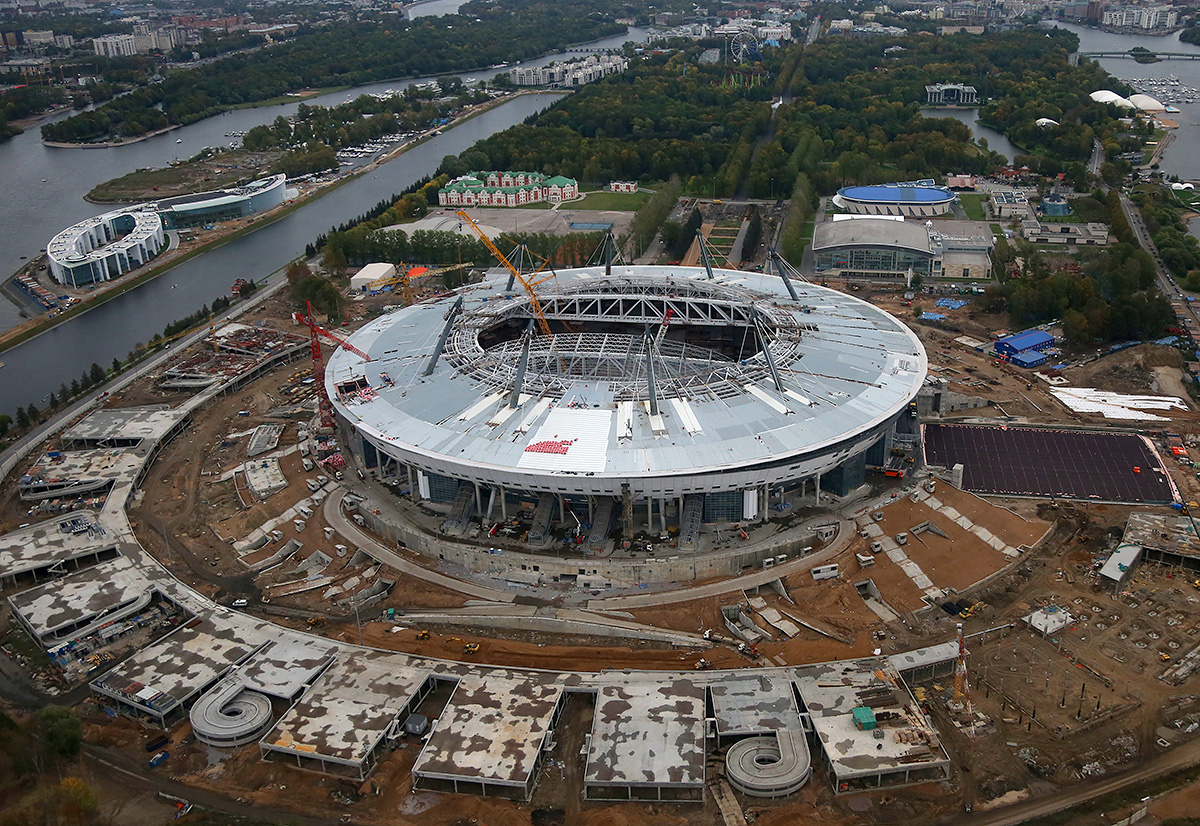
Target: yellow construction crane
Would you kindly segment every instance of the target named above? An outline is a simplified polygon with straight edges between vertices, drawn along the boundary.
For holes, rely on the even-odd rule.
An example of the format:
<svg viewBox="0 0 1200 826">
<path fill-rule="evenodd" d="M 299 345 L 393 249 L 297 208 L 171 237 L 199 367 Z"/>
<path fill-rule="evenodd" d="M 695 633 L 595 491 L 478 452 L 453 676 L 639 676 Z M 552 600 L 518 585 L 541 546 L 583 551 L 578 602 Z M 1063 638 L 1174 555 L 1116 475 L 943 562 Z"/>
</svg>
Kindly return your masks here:
<svg viewBox="0 0 1200 826">
<path fill-rule="evenodd" d="M 411 268 L 403 264 L 399 265 L 397 274 L 379 279 L 367 285 L 367 292 L 375 292 L 399 284 L 402 298 L 405 306 L 411 305 L 415 299 L 412 287 L 412 271 L 418 269 L 422 270 L 416 277 L 425 278 L 468 267 L 473 266 L 473 263 L 458 264 L 430 269 L 422 268 Z"/>
<path fill-rule="evenodd" d="M 464 210 L 457 210 L 456 214 L 466 222 L 479 237 L 491 253 L 514 277 L 522 286 L 529 297 L 532 308 L 539 327 L 542 333 L 548 336 L 553 335 L 534 289 L 534 284 L 525 278 Z"/>
</svg>

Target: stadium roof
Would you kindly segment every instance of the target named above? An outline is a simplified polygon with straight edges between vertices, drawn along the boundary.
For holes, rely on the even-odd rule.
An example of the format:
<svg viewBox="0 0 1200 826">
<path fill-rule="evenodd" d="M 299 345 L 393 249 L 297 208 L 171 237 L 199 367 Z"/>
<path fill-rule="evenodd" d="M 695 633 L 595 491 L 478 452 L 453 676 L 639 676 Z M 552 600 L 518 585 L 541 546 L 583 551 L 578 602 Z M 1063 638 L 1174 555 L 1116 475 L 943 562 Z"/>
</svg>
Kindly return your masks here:
<svg viewBox="0 0 1200 826">
<path fill-rule="evenodd" d="M 885 184 L 883 185 L 857 186 L 843 188 L 838 194 L 844 198 L 860 201 L 891 203 L 939 203 L 952 200 L 957 196 L 946 187 L 902 184 Z"/>
<path fill-rule="evenodd" d="M 896 221 L 878 218 L 865 218 L 860 220 L 839 222 L 821 222 L 817 226 L 812 245 L 813 252 L 844 247 L 897 247 L 929 255 L 934 255 L 934 246 L 928 229 L 921 224 Z"/>
<path fill-rule="evenodd" d="M 694 473 L 763 463 L 785 465 L 790 457 L 831 448 L 884 424 L 903 410 L 924 381 L 928 361 L 918 338 L 894 317 L 855 297 L 799 281 L 793 301 L 779 276 L 717 269 L 710 281 L 704 269 L 684 267 L 618 267 L 609 278 L 600 267 L 557 272 L 557 281 L 539 287 L 539 304 L 560 331 L 550 336 L 532 334 L 517 407 L 510 405 L 532 311 L 524 293 L 505 293 L 506 273 L 446 297 L 393 312 L 373 321 L 350 338 L 373 359 L 368 364 L 342 348 L 331 356 L 326 373 L 327 388 L 339 413 L 386 450 L 390 443 L 409 456 L 480 473 L 562 474 L 611 478 Z M 651 412 L 647 365 L 653 365 L 658 413 Z M 667 336 L 653 341 L 667 308 L 673 311 Z M 442 335 L 447 343 L 430 375 L 424 375 Z M 925 233 L 923 228 L 878 221 L 892 231 Z M 836 225 L 853 230 L 870 221 L 857 221 Z M 461 296 L 464 311 L 454 318 L 454 304 Z"/>
</svg>

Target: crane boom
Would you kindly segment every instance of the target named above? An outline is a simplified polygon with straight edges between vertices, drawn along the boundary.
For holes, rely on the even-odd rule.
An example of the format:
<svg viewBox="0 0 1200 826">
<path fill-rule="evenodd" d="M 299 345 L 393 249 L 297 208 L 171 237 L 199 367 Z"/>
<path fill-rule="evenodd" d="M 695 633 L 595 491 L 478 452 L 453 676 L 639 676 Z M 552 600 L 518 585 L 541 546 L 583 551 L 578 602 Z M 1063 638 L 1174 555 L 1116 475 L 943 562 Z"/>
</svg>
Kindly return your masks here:
<svg viewBox="0 0 1200 826">
<path fill-rule="evenodd" d="M 317 333 L 321 336 L 337 344 L 368 362 L 372 360 L 369 355 L 335 334 L 319 326 L 314 324 Z"/>
<path fill-rule="evenodd" d="M 668 308 L 661 323 L 659 330 L 654 340 L 654 350 L 658 350 L 662 341 L 665 336 L 674 312 L 673 308 Z"/>
<path fill-rule="evenodd" d="M 324 337 L 344 347 L 366 361 L 371 361 L 369 356 L 344 340 L 316 324 L 314 317 L 314 310 L 311 302 L 306 302 L 306 320 L 310 333 L 310 353 L 313 364 L 313 375 L 317 389 L 319 419 L 322 429 L 332 431 L 335 427 L 332 405 L 325 387 L 324 374 L 324 361 L 319 338 Z"/>
<path fill-rule="evenodd" d="M 492 254 L 521 284 L 528 296 L 540 330 L 544 334 L 548 336 L 553 334 L 531 283 L 523 277 L 519 271 L 480 228 L 464 210 L 457 210 L 456 214 L 466 222 L 478 236 Z"/>
</svg>

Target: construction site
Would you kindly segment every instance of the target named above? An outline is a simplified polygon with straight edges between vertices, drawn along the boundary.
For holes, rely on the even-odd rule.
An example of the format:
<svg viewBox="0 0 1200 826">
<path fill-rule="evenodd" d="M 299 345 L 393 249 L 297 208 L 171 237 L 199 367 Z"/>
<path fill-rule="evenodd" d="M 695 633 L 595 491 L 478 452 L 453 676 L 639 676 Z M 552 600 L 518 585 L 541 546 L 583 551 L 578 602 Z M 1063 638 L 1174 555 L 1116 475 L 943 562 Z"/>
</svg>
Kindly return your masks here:
<svg viewBox="0 0 1200 826">
<path fill-rule="evenodd" d="M 383 314 L 341 326 L 274 296 L 100 403 L 17 467 L 0 492 L 0 582 L 6 595 L 4 641 L 41 688 L 57 693 L 86 684 L 91 698 L 81 705 L 88 740 L 146 764 L 149 746 L 170 756 L 150 770 L 263 809 L 359 823 L 696 823 L 931 823 L 1078 788 L 1191 742 L 1200 727 L 1193 672 L 1200 666 L 1200 549 L 1193 526 L 1195 408 L 1154 410 L 1166 423 L 1120 425 L 1055 401 L 1049 384 L 918 326 L 917 334 L 868 303 L 780 276 L 707 268 L 701 267 L 600 271 L 530 294 L 500 275 L 447 292 L 441 274 L 377 273 L 366 284 Z M 1044 447 L 1010 453 L 1021 489 L 982 490 L 969 451 L 938 460 L 928 428 L 964 425 L 976 440 L 1019 438 Z M 1094 440 L 1123 435 L 1133 451 L 1108 469 L 1133 487 L 1087 488 L 1095 467 L 1037 488 L 1047 450 L 1100 462 L 1068 447 L 1079 434 Z M 881 355 L 842 375 L 806 354 L 803 371 L 788 359 L 810 346 L 836 351 L 844 318 L 882 340 Z M 1154 364 L 1160 391 L 1179 381 L 1162 350 L 1146 345 L 1070 368 L 1110 394 L 1138 389 L 1105 383 L 1104 359 Z M 849 379 L 874 370 L 873 418 L 856 421 Z M 756 463 L 756 437 L 771 439 L 762 455 L 788 458 L 784 476 Z M 726 421 L 705 406 L 710 395 L 744 412 Z M 666 473 L 676 461 L 696 477 L 676 491 Z M 426 384 L 428 367 L 459 372 L 453 382 Z M 824 453 L 814 433 L 854 446 Z M 789 442 L 791 423 L 803 421 L 808 441 Z M 455 324 L 472 331 L 484 354 L 473 353 Z M 440 441 L 416 427 L 452 427 Z M 698 339 L 720 314 L 721 334 Z"/>
</svg>

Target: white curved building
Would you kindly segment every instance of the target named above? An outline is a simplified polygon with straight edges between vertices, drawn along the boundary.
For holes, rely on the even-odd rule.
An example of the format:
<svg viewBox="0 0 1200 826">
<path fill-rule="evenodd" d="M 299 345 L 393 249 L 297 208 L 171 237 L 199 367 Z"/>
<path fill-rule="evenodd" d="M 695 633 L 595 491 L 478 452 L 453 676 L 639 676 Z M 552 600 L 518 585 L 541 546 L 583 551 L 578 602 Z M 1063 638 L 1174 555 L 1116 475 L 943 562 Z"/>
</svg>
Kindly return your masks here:
<svg viewBox="0 0 1200 826">
<path fill-rule="evenodd" d="M 47 255 L 51 276 L 59 283 L 76 288 L 110 280 L 130 270 L 141 266 L 159 254 L 166 243 L 163 221 L 152 205 L 142 204 L 102 214 L 78 223 L 59 232 L 48 244 Z"/>
<path fill-rule="evenodd" d="M 1043 117 L 1036 120 L 1034 124 L 1040 128 L 1046 128 L 1059 125 L 1060 123 L 1050 118 Z"/>
<path fill-rule="evenodd" d="M 1128 98 L 1129 102 L 1141 111 L 1155 113 L 1160 112 L 1164 112 L 1166 108 L 1165 104 L 1153 97 L 1145 94 L 1138 93 L 1132 95 Z"/>
<path fill-rule="evenodd" d="M 1110 103 L 1115 105 L 1120 108 L 1129 109 L 1133 109 L 1137 108 L 1131 101 L 1116 93 L 1110 90 L 1098 90 L 1090 94 L 1092 100 L 1098 103 Z"/>
<path fill-rule="evenodd" d="M 702 268 L 630 266 L 566 270 L 539 288 L 539 303 L 553 333 L 539 335 L 531 300 L 520 290 L 506 291 L 506 277 L 496 277 L 431 302 L 407 307 L 375 320 L 349 338 L 371 361 L 340 349 L 329 359 L 325 385 L 353 447 L 380 478 L 405 480 L 418 498 L 452 505 L 452 520 L 501 519 L 536 502 L 530 542 L 534 544 L 553 519 L 568 527 L 587 521 L 606 536 L 609 516 L 637 511 L 639 524 L 666 526 L 679 519 L 681 549 L 702 523 L 761 519 L 786 491 L 804 491 L 809 482 L 842 493 L 862 485 L 866 450 L 887 441 L 925 380 L 928 359 L 918 337 L 894 317 L 858 298 L 811 284 L 786 282 L 777 275 Z"/>
<path fill-rule="evenodd" d="M 166 231 L 240 218 L 275 207 L 283 202 L 286 196 L 286 179 L 284 175 L 276 175 L 234 188 L 175 197 L 156 202 L 127 207 L 87 219 L 63 230 L 54 236 L 47 248 L 50 272 L 56 282 L 76 288 L 110 280 L 143 265 L 160 253 L 166 245 Z"/>
<path fill-rule="evenodd" d="M 270 209 L 283 203 L 286 196 L 286 176 L 281 174 L 256 180 L 239 187 L 175 197 L 159 201 L 154 206 L 168 229 L 195 227 L 226 220 L 234 220 Z"/>
</svg>

